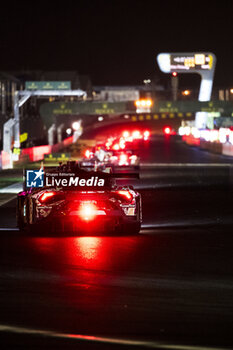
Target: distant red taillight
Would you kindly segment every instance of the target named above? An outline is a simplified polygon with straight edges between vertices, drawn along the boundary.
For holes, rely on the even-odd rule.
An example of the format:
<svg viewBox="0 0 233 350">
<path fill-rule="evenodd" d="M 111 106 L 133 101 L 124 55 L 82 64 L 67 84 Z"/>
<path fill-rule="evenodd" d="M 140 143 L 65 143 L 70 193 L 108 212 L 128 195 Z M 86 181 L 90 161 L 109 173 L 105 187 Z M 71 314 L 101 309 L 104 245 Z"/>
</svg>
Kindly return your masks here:
<svg viewBox="0 0 233 350">
<path fill-rule="evenodd" d="M 128 163 L 128 156 L 125 154 L 121 154 L 119 157 L 119 165 L 127 165 Z"/>
<path fill-rule="evenodd" d="M 123 137 L 126 138 L 130 137 L 129 136 L 129 132 L 128 131 L 124 131 L 123 133 Z"/>
<path fill-rule="evenodd" d="M 120 148 L 119 144 L 114 144 L 112 148 L 114 150 L 119 150 Z"/>
<path fill-rule="evenodd" d="M 149 136 L 150 138 L 150 133 L 147 129 L 145 132 L 144 130 L 144 140 L 148 140 Z"/>
<path fill-rule="evenodd" d="M 171 134 L 171 128 L 168 126 L 164 128 L 164 134 L 169 135 Z"/>
<path fill-rule="evenodd" d="M 90 150 L 86 150 L 85 152 L 85 156 L 86 158 L 90 158 Z"/>
<path fill-rule="evenodd" d="M 134 139 L 140 139 L 141 138 L 141 134 L 140 131 L 136 130 L 132 133 L 133 140 Z"/>
</svg>

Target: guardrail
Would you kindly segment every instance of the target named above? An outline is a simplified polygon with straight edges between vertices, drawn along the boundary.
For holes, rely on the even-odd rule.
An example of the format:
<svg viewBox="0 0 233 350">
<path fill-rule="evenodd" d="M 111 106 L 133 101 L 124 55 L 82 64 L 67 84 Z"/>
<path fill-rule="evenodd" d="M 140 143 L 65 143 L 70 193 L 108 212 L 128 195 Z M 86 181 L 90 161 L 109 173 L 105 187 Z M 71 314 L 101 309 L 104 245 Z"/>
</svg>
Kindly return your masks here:
<svg viewBox="0 0 233 350">
<path fill-rule="evenodd" d="M 233 145 L 230 143 L 221 143 L 216 141 L 210 142 L 212 141 L 206 141 L 202 139 L 198 138 L 193 137 L 195 136 L 189 135 L 183 135 L 182 138 L 183 141 L 192 146 L 197 146 L 201 148 L 201 149 L 205 149 L 211 152 L 225 155 L 233 157 Z"/>
<path fill-rule="evenodd" d="M 12 168 L 12 155 L 10 153 L 3 151 L 1 151 L 0 154 L 0 169 L 5 169 Z"/>
<path fill-rule="evenodd" d="M 22 149 L 21 153 L 19 157 L 19 163 L 28 162 L 32 162 L 39 161 L 44 159 L 44 155 L 57 152 L 63 148 L 73 143 L 73 136 L 70 136 L 70 137 L 57 144 L 50 146 L 52 145 L 46 145 L 38 146 Z M 0 169 L 5 169 L 12 168 L 12 156 L 11 154 L 7 152 L 1 151 L 0 154 Z"/>
<path fill-rule="evenodd" d="M 22 156 L 28 155 L 29 159 L 29 161 L 38 161 L 43 160 L 45 154 L 48 154 L 57 152 L 61 149 L 73 143 L 73 136 L 70 136 L 70 137 L 57 144 L 50 146 L 52 145 L 34 146 L 36 147 L 27 148 L 23 149 L 20 156 L 24 157 Z"/>
</svg>

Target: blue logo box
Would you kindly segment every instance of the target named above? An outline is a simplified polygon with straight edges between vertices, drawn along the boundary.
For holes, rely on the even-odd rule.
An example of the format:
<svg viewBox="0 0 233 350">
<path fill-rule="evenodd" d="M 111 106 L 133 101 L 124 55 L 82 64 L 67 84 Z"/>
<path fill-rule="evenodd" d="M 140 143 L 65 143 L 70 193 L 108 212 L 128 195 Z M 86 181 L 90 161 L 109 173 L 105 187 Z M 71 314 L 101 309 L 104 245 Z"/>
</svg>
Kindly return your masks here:
<svg viewBox="0 0 233 350">
<path fill-rule="evenodd" d="M 41 168 L 40 170 L 26 170 L 26 186 L 29 187 L 34 187 L 36 188 L 45 186 L 44 185 L 44 172 Z"/>
</svg>

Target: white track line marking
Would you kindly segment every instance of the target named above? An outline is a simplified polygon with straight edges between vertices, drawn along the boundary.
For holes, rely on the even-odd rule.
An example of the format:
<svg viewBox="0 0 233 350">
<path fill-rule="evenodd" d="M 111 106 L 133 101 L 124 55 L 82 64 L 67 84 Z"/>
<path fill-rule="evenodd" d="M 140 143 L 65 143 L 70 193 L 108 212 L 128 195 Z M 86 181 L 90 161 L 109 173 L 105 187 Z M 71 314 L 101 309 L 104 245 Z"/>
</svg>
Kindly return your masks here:
<svg viewBox="0 0 233 350">
<path fill-rule="evenodd" d="M 151 341 L 141 341 L 128 339 L 114 338 L 102 337 L 85 335 L 75 334 L 68 334 L 45 330 L 30 329 L 30 328 L 12 326 L 8 325 L 0 325 L 0 332 L 7 332 L 20 334 L 35 335 L 45 336 L 47 337 L 68 339 L 80 341 L 85 341 L 97 343 L 104 343 L 121 345 L 136 346 L 158 349 L 183 350 L 222 350 L 225 348 L 219 348 L 194 346 L 186 345 L 173 344 Z"/>
<path fill-rule="evenodd" d="M 0 193 L 13 193 L 15 194 L 23 190 L 23 183 L 21 182 L 17 182 L 19 183 L 15 183 L 0 189 Z"/>
</svg>

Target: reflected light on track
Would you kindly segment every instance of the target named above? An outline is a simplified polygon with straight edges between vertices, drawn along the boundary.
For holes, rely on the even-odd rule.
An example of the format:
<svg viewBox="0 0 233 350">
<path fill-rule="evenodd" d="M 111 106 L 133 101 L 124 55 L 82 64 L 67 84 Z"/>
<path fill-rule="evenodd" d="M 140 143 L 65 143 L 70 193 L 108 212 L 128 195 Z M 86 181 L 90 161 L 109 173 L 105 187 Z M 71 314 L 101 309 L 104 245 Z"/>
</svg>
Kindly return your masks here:
<svg viewBox="0 0 233 350">
<path fill-rule="evenodd" d="M 88 260 L 91 260 L 98 258 L 99 248 L 101 244 L 101 239 L 96 237 L 78 237 L 80 238 L 76 238 L 74 242 L 76 247 L 82 258 L 82 259 L 90 261 Z"/>
<path fill-rule="evenodd" d="M 75 278 L 82 273 L 86 273 L 88 269 L 95 271 L 98 270 L 103 270 L 116 271 L 114 269 L 127 271 L 131 267 L 132 261 L 134 261 L 135 255 L 141 251 L 141 243 L 139 237 L 99 236 L 79 236 L 73 237 L 54 237 L 34 238 L 27 241 L 27 245 L 31 252 L 35 260 L 40 265 L 42 264 L 48 268 L 53 270 L 60 271 L 61 274 L 71 275 Z"/>
</svg>

